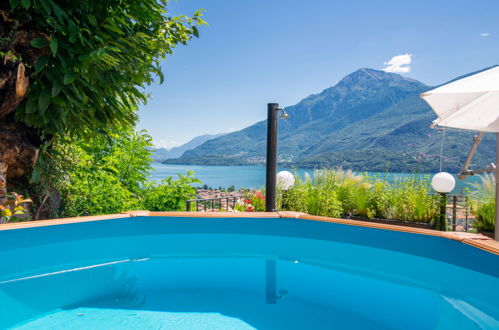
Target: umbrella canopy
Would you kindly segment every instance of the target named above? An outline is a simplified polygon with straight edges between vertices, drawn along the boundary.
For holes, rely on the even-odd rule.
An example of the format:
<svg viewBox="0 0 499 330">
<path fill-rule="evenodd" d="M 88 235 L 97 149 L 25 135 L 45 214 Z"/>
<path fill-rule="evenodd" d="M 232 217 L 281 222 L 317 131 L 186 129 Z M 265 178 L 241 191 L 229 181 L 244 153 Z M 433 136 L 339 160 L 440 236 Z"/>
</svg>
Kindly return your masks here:
<svg viewBox="0 0 499 330">
<path fill-rule="evenodd" d="M 497 140 L 496 151 L 496 165 L 499 165 L 499 65 L 467 77 L 454 81 L 422 94 L 421 96 L 432 108 L 438 116 L 437 120 L 434 123 L 440 126 L 479 131 L 486 132 L 495 132 Z M 495 169 L 496 187 L 495 228 L 495 239 L 499 241 L 499 169 Z"/>
<path fill-rule="evenodd" d="M 438 116 L 436 124 L 440 126 L 487 132 L 499 132 L 499 65 L 492 68 L 462 79 L 457 80 L 422 94 L 421 97 L 431 106 Z"/>
</svg>

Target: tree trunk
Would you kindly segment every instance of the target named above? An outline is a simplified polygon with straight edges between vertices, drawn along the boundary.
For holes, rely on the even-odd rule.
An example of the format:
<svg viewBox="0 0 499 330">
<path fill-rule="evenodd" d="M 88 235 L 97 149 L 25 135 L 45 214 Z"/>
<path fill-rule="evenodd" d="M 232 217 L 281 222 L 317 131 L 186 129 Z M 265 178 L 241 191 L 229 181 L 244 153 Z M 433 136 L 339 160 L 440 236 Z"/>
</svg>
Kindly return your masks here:
<svg viewBox="0 0 499 330">
<path fill-rule="evenodd" d="M 14 112 L 27 97 L 30 83 L 29 78 L 29 68 L 33 68 L 38 58 L 49 50 L 35 48 L 30 45 L 31 40 L 38 38 L 48 38 L 45 34 L 32 30 L 35 28 L 13 19 L 9 15 L 9 4 L 1 2 L 0 7 L 0 162 L 7 168 L 2 174 L 2 179 L 10 188 L 20 180 L 26 182 L 38 155 L 38 149 L 42 142 L 38 131 L 14 120 Z"/>
<path fill-rule="evenodd" d="M 7 193 L 6 180 L 7 164 L 3 162 L 0 162 L 0 205 L 4 205 L 6 203 L 7 199 Z"/>
<path fill-rule="evenodd" d="M 9 116 L 8 118 L 0 119 L 0 163 L 3 163 L 6 168 L 4 173 L 4 180 L 7 181 L 8 187 L 15 187 L 23 184 L 29 181 L 29 176 L 36 161 L 38 154 L 38 149 L 41 144 L 41 140 L 36 130 L 32 129 L 21 123 L 16 122 L 11 118 L 14 116 Z"/>
</svg>

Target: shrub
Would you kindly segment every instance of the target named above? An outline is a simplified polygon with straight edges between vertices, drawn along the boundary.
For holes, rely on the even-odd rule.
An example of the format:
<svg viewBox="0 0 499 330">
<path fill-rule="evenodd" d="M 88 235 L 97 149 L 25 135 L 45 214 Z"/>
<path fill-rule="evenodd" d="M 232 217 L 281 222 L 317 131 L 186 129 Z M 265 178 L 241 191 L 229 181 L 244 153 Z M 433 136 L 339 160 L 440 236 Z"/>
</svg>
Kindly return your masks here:
<svg viewBox="0 0 499 330">
<path fill-rule="evenodd" d="M 196 197 L 196 189 L 191 185 L 194 183 L 201 183 L 199 180 L 193 177 L 194 172 L 190 171 L 185 175 L 178 174 L 178 179 L 174 181 L 173 177 L 168 177 L 157 183 L 153 182 L 149 182 L 145 184 L 141 191 L 142 202 L 143 208 L 144 208 L 150 211 L 169 211 L 184 210 L 186 201 L 187 200 Z"/>
<path fill-rule="evenodd" d="M 261 212 L 265 211 L 265 196 L 260 192 L 258 191 L 256 192 L 250 196 L 250 201 L 254 211 L 257 212 Z"/>
<path fill-rule="evenodd" d="M 308 200 L 307 211 L 310 214 L 331 217 L 340 217 L 342 213 L 341 203 L 338 199 L 334 190 L 331 190 L 324 186 L 319 187 L 310 189 L 309 192 L 310 196 Z"/>
<path fill-rule="evenodd" d="M 295 186 L 285 193 L 285 198 L 280 208 L 284 209 L 305 212 L 310 214 L 337 217 L 342 215 L 350 215 L 371 218 L 383 218 L 406 221 L 429 222 L 436 218 L 438 213 L 438 205 L 430 194 L 430 186 L 427 177 L 416 177 L 400 179 L 391 184 L 387 181 L 379 178 L 355 174 L 350 170 L 334 169 L 336 170 L 323 169 L 314 171 L 313 177 L 306 175 L 304 179 L 297 177 Z"/>
<path fill-rule="evenodd" d="M 478 230 L 494 232 L 495 230 L 495 176 L 490 174 L 483 175 L 479 175 L 480 180 L 478 182 L 471 184 L 474 189 L 474 194 L 477 198 L 476 202 L 472 204 L 472 212 L 476 218 L 475 226 Z"/>
<path fill-rule="evenodd" d="M 492 201 L 484 203 L 480 203 L 475 207 L 471 209 L 476 216 L 475 227 L 481 231 L 494 232 L 495 228 L 495 201 Z"/>
<path fill-rule="evenodd" d="M 150 148 L 152 144 L 150 136 L 144 131 L 135 131 L 130 128 L 123 128 L 107 137 L 97 136 L 91 139 L 71 138 L 57 139 L 51 147 L 37 163 L 33 173 L 33 182 L 39 182 L 39 186 L 43 187 L 43 194 L 48 195 L 54 190 L 60 193 L 61 204 L 57 210 L 53 210 L 53 216 L 66 216 L 70 217 L 86 215 L 117 213 L 141 207 L 138 194 L 142 186 L 147 180 L 147 176 L 151 168 Z"/>
<path fill-rule="evenodd" d="M 14 192 L 6 195 L 4 202 L 0 202 L 0 223 L 8 223 L 8 222 L 20 220 L 19 216 L 24 215 L 25 211 L 24 204 L 27 203 L 32 203 L 31 199 L 26 199 L 21 195 Z"/>
<path fill-rule="evenodd" d="M 244 199 L 238 199 L 233 209 L 237 212 L 261 212 L 265 211 L 265 196 L 259 191 L 246 191 Z"/>
<path fill-rule="evenodd" d="M 115 175 L 101 171 L 78 171 L 77 173 L 73 173 L 69 183 L 61 188 L 61 194 L 63 198 L 63 216 L 67 216 L 72 217 L 85 215 L 108 214 L 118 213 L 134 209 L 140 208 L 139 201 L 135 198 L 134 194 L 123 185 Z"/>
<path fill-rule="evenodd" d="M 280 193 L 282 194 L 281 207 L 282 209 L 289 210 L 300 212 L 308 213 L 308 200 L 309 196 L 308 191 L 308 187 L 302 184 L 297 183 L 294 187 L 287 191 Z"/>
<path fill-rule="evenodd" d="M 396 180 L 392 185 L 388 185 L 388 191 L 389 205 L 386 213 L 381 210 L 381 214 L 386 218 L 405 221 L 424 222 L 428 223 L 437 218 L 438 214 L 438 204 L 430 193 L 430 185 L 427 177 L 413 177 Z"/>
<path fill-rule="evenodd" d="M 283 198 L 280 199 L 281 209 L 291 210 L 295 211 L 304 212 L 315 215 L 334 217 L 339 217 L 342 212 L 342 208 L 337 196 L 334 186 L 336 179 L 332 172 L 323 170 L 316 171 L 313 179 L 307 176 L 304 181 L 299 177 L 296 178 L 296 183 L 292 188 L 282 194 Z"/>
<path fill-rule="evenodd" d="M 57 141 L 50 151 L 50 157 L 43 158 L 51 161 L 38 163 L 34 176 L 47 191 L 52 188 L 60 193 L 61 204 L 58 210 L 52 216 L 75 216 L 119 213 L 125 211 L 137 209 L 147 209 L 155 211 L 179 210 L 184 208 L 186 200 L 195 196 L 195 189 L 191 183 L 200 183 L 190 171 L 186 176 L 180 175 L 177 181 L 170 177 L 165 179 L 159 183 L 150 182 L 146 179 L 151 169 L 151 137 L 144 131 L 136 131 L 128 128 L 124 128 L 109 137 L 103 137 L 97 136 L 92 139 L 69 138 Z"/>
</svg>

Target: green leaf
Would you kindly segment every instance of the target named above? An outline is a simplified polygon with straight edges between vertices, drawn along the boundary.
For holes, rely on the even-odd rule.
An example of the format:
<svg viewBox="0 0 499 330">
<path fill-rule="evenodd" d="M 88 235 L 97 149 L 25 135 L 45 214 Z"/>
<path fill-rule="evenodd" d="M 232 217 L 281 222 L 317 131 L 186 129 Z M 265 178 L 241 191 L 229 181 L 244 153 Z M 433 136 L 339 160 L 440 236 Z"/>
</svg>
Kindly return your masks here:
<svg viewBox="0 0 499 330">
<path fill-rule="evenodd" d="M 52 88 L 51 94 L 53 98 L 54 97 L 57 96 L 60 92 L 63 86 L 62 85 L 59 81 L 54 81 Z"/>
<path fill-rule="evenodd" d="M 68 23 L 69 41 L 71 43 L 75 43 L 77 39 L 79 33 L 78 28 L 71 19 Z"/>
<path fill-rule="evenodd" d="M 26 102 L 26 110 L 25 110 L 27 114 L 31 114 L 36 112 L 37 108 L 36 106 L 35 99 L 33 97 L 29 97 L 27 101 Z"/>
<path fill-rule="evenodd" d="M 192 26 L 192 30 L 195 37 L 199 38 L 199 32 L 197 27 L 196 26 Z"/>
<path fill-rule="evenodd" d="M 31 6 L 31 0 L 21 0 L 21 3 L 24 8 L 27 9 Z"/>
<path fill-rule="evenodd" d="M 89 23 L 94 26 L 98 26 L 96 25 L 98 24 L 95 16 L 93 15 L 89 15 L 88 18 Z"/>
<path fill-rule="evenodd" d="M 50 3 L 55 14 L 58 20 L 61 24 L 64 23 L 64 19 L 65 13 L 54 1 L 50 1 Z"/>
<path fill-rule="evenodd" d="M 40 181 L 41 173 L 41 172 L 38 166 L 35 166 L 33 169 L 31 179 L 31 183 L 38 183 Z"/>
<path fill-rule="evenodd" d="M 45 47 L 49 45 L 49 41 L 43 38 L 35 38 L 37 39 L 33 39 L 30 44 L 32 45 L 30 46 L 37 48 L 41 48 Z"/>
<path fill-rule="evenodd" d="M 12 9 L 15 9 L 18 5 L 19 7 L 20 1 L 21 0 L 10 0 L 9 2 Z"/>
<path fill-rule="evenodd" d="M 68 73 L 64 75 L 64 84 L 66 85 L 70 84 L 75 80 L 76 76 L 77 75 L 73 72 L 68 72 Z"/>
<path fill-rule="evenodd" d="M 54 57 L 56 56 L 58 48 L 58 42 L 56 38 L 52 36 L 50 42 L 50 48 Z"/>
<path fill-rule="evenodd" d="M 49 0 L 41 0 L 41 3 L 44 9 L 46 14 L 49 15 L 51 14 L 52 9 L 50 5 Z"/>
<path fill-rule="evenodd" d="M 38 73 L 45 67 L 48 61 L 48 56 L 44 55 L 40 57 L 35 64 L 35 72 Z"/>
<path fill-rule="evenodd" d="M 51 97 L 51 93 L 48 89 L 44 89 L 41 93 L 38 100 L 38 106 L 40 114 L 42 114 L 43 115 L 47 109 L 50 103 Z"/>
</svg>

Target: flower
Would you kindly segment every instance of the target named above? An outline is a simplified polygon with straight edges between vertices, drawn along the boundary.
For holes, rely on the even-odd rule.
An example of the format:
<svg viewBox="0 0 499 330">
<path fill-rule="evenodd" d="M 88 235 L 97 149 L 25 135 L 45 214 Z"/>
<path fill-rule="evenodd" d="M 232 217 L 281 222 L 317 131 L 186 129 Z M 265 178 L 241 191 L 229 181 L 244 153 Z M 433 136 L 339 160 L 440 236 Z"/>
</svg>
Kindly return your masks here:
<svg viewBox="0 0 499 330">
<path fill-rule="evenodd" d="M 265 200 L 265 196 L 260 192 L 256 192 L 255 195 L 255 197 L 261 200 Z"/>
</svg>

